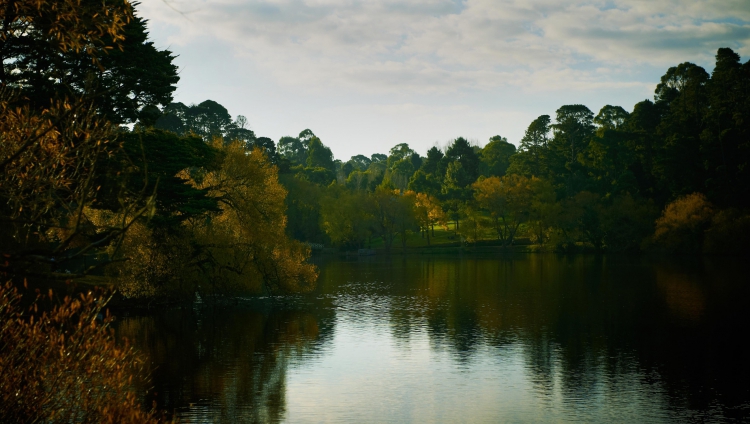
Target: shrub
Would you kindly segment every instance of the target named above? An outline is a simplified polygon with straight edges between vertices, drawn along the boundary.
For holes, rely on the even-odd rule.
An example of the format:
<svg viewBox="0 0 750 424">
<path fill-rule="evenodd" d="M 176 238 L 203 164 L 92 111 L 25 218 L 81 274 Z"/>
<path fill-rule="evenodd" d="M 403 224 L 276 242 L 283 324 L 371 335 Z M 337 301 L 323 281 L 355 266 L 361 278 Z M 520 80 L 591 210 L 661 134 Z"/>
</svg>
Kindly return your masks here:
<svg viewBox="0 0 750 424">
<path fill-rule="evenodd" d="M 674 253 L 701 253 L 703 245 L 704 231 L 708 228 L 715 213 L 713 205 L 700 192 L 681 197 L 667 205 L 661 216 L 656 222 L 656 227 L 653 242 L 657 248 Z"/>
<path fill-rule="evenodd" d="M 21 306 L 22 295 L 9 283 L 0 287 L 0 376 L 0 422 L 15 423 L 40 422 L 113 423 L 142 423 L 159 421 L 153 411 L 147 412 L 142 409 L 135 388 L 145 363 L 127 343 L 117 344 L 109 324 L 113 318 L 102 309 L 107 301 L 102 292 L 90 292 L 75 298 L 67 297 L 58 305 L 42 313 L 39 306 L 42 299 L 39 295 L 28 310 Z M 48 299 L 54 299 L 51 290 Z"/>
</svg>

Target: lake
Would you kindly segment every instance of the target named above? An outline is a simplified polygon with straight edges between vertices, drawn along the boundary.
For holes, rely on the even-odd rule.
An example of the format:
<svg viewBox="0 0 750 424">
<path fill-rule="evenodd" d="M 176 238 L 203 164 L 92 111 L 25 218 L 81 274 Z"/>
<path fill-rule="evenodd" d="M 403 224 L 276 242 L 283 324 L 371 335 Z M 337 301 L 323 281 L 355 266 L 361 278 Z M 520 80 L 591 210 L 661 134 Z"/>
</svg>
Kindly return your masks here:
<svg viewBox="0 0 750 424">
<path fill-rule="evenodd" d="M 321 273 L 317 290 L 309 295 L 242 299 L 231 304 L 201 305 L 119 317 L 116 331 L 129 339 L 153 362 L 152 394 L 147 398 L 185 421 L 197 423 L 274 422 L 307 423 L 430 422 L 731 422 L 750 418 L 750 351 L 747 347 L 750 289 L 747 260 L 737 258 L 684 258 L 662 259 L 621 256 L 532 254 L 507 256 L 375 256 L 347 260 L 316 258 Z"/>
</svg>

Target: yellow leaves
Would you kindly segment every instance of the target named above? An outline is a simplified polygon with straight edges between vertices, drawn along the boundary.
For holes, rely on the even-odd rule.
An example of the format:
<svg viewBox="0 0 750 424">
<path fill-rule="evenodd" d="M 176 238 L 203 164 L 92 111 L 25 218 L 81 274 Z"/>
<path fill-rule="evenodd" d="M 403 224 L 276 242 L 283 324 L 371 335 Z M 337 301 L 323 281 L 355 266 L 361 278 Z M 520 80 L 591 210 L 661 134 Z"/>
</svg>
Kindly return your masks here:
<svg viewBox="0 0 750 424">
<path fill-rule="evenodd" d="M 124 27 L 133 17 L 132 6 L 126 1 L 104 3 L 100 2 L 82 2 L 78 0 L 18 0 L 11 2 L 10 7 L 0 6 L 0 20 L 6 22 L 0 34 L 0 39 L 5 42 L 24 33 L 27 27 L 46 28 L 45 36 L 55 41 L 58 49 L 62 51 L 87 52 L 96 63 L 96 55 L 110 49 L 105 38 L 109 38 L 119 47 L 124 38 Z"/>
<path fill-rule="evenodd" d="M 65 298 L 62 303 L 39 313 L 37 307 L 39 300 L 35 304 L 30 316 L 19 306 L 21 297 L 17 290 L 8 284 L 0 288 L 0 345 L 5 347 L 0 357 L 0 404 L 0 422 L 156 422 L 155 417 L 141 410 L 134 392 L 133 382 L 140 379 L 145 363 L 126 343 L 116 343 L 112 331 L 107 327 L 113 318 L 107 313 L 102 320 L 98 318 L 106 301 L 102 301 L 103 292 L 82 294 L 78 299 Z"/>
</svg>

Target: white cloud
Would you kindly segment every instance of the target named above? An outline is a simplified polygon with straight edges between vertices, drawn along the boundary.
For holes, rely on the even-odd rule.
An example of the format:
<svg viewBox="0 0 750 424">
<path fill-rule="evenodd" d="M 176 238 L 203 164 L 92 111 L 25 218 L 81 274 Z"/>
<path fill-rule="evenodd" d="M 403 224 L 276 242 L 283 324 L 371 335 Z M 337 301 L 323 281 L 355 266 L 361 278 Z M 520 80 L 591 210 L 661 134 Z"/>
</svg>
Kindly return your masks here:
<svg viewBox="0 0 750 424">
<path fill-rule="evenodd" d="M 581 82 L 594 89 L 606 84 L 621 85 L 601 72 L 589 72 L 596 68 L 622 72 L 624 67 L 645 65 L 664 66 L 691 59 L 709 62 L 717 47 L 726 45 L 742 50 L 750 44 L 750 4 L 741 0 L 711 1 L 596 1 L 565 3 L 554 1 L 432 0 L 410 1 L 300 0 L 232 1 L 183 0 L 178 2 L 150 2 L 139 7 L 151 21 L 172 25 L 175 30 L 168 43 L 185 47 L 199 38 L 212 37 L 230 45 L 237 56 L 252 58 L 254 65 L 277 77 L 280 84 L 319 89 L 338 86 L 369 91 L 449 92 L 466 88 L 486 88 L 509 85 L 542 83 L 549 90 L 549 75 L 557 73 L 560 79 L 584 88 Z M 174 9 L 186 11 L 185 15 L 177 14 Z"/>
<path fill-rule="evenodd" d="M 499 132 L 517 142 L 529 122 L 538 115 L 551 114 L 562 104 L 585 103 L 593 110 L 606 104 L 620 104 L 628 108 L 635 102 L 651 96 L 655 84 L 668 67 L 688 60 L 710 68 L 717 48 L 727 46 L 744 56 L 750 55 L 750 2 L 746 0 L 597 0 L 583 1 L 531 0 L 299 0 L 151 0 L 138 6 L 139 13 L 150 21 L 156 44 L 176 52 L 183 73 L 178 94 L 182 101 L 197 102 L 212 97 L 234 112 L 254 117 L 255 131 L 275 138 L 309 127 L 326 135 L 337 158 L 364 148 L 351 144 L 354 137 L 370 150 L 388 150 L 375 145 L 395 141 L 429 144 L 458 134 L 483 140 Z"/>
</svg>

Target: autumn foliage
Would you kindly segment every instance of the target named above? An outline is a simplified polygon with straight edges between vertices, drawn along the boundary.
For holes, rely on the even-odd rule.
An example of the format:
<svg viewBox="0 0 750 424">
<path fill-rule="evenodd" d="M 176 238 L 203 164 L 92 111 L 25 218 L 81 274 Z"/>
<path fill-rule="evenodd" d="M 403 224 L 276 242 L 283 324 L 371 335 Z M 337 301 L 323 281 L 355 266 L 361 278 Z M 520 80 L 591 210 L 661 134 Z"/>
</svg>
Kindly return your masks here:
<svg viewBox="0 0 750 424">
<path fill-rule="evenodd" d="M 74 297 L 67 297 L 51 309 L 42 312 L 41 305 L 54 299 L 52 292 L 46 297 L 39 296 L 29 309 L 22 306 L 22 295 L 11 284 L 0 286 L 0 422 L 9 423 L 56 422 L 101 423 L 143 423 L 160 421 L 154 412 L 145 412 L 141 407 L 141 400 L 134 387 L 143 371 L 145 364 L 141 358 L 126 342 L 117 344 L 109 326 L 113 318 L 104 308 L 107 298 L 103 292 L 90 292 Z"/>
</svg>

